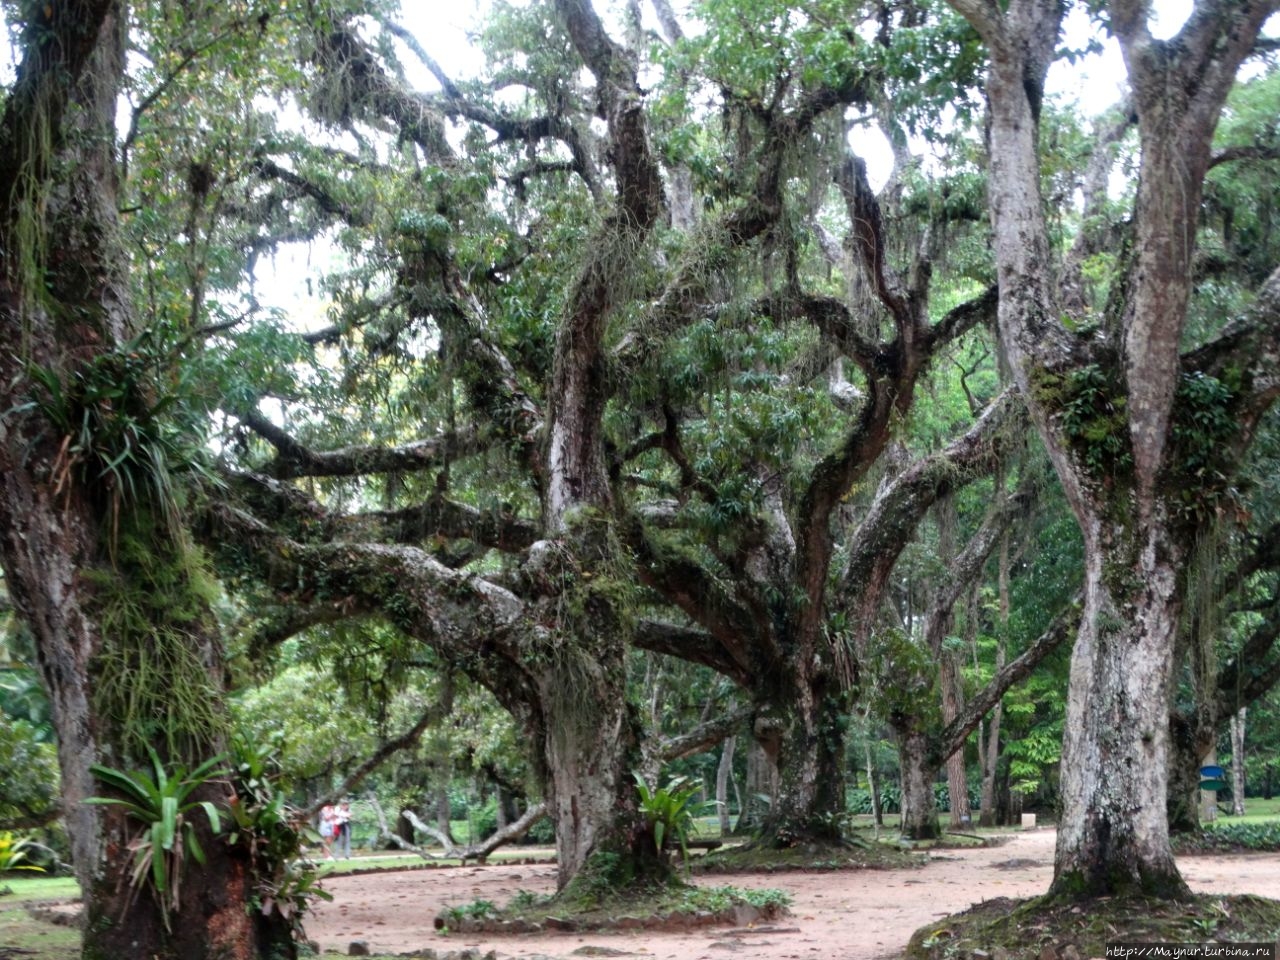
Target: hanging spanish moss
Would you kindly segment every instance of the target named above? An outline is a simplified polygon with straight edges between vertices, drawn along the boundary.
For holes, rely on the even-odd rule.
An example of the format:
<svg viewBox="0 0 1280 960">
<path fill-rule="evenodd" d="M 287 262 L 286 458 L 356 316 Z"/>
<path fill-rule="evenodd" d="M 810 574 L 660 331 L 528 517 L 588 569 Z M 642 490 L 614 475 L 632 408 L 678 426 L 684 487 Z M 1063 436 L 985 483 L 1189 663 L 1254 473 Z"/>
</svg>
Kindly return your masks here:
<svg viewBox="0 0 1280 960">
<path fill-rule="evenodd" d="M 1192 548 L 1186 570 L 1185 604 L 1183 618 L 1187 646 L 1188 664 L 1198 722 L 1212 726 L 1216 724 L 1214 713 L 1218 667 L 1217 647 L 1223 628 L 1223 571 L 1227 550 L 1227 538 L 1222 521 L 1214 521 L 1202 529 Z"/>
</svg>

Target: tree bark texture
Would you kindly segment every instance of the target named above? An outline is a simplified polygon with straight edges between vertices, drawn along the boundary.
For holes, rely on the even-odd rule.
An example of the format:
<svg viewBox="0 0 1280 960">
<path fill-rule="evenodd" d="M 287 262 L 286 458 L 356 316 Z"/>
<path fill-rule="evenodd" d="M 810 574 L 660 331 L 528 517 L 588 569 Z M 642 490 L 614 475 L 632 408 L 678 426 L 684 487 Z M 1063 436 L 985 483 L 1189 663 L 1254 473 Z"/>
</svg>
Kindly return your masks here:
<svg viewBox="0 0 1280 960">
<path fill-rule="evenodd" d="M 1247 708 L 1242 706 L 1230 719 L 1230 731 L 1232 755 L 1231 763 L 1233 803 L 1231 812 L 1235 816 L 1245 816 L 1245 804 L 1246 781 L 1245 770 L 1245 740 Z"/>
<path fill-rule="evenodd" d="M 193 765 L 217 752 L 223 741 L 217 728 L 194 730 L 176 695 L 168 715 L 146 718 L 123 716 L 103 689 L 131 681 L 125 674 L 151 644 L 176 643 L 213 721 L 221 714 L 219 644 L 207 605 L 182 614 L 148 609 L 149 623 L 103 626 L 121 592 L 192 597 L 191 570 L 178 564 L 190 548 L 166 505 L 147 495 L 126 498 L 93 460 L 119 451 L 98 448 L 114 418 L 138 411 L 121 409 L 146 397 L 116 395 L 119 407 L 80 408 L 79 386 L 107 373 L 137 329 L 116 216 L 118 204 L 115 116 L 124 63 L 128 8 L 117 0 L 31 6 L 22 34 L 22 61 L 0 123 L 0 181 L 10 186 L 0 213 L 0 342 L 0 404 L 7 412 L 0 420 L 0 559 L 13 603 L 35 636 L 38 667 L 50 697 L 58 738 L 64 808 L 74 864 L 86 900 L 83 954 L 86 958 L 249 958 L 294 955 L 289 929 L 249 908 L 256 882 L 247 851 L 214 838 L 196 816 L 207 864 L 186 860 L 179 904 L 166 913 L 147 890 L 130 891 L 133 854 L 128 845 L 141 828 L 118 807 L 87 806 L 85 798 L 108 792 L 90 774 L 91 763 L 129 769 L 148 764 L 139 740 L 154 745 L 165 760 Z M 149 580 L 148 568 L 132 562 L 117 536 L 146 532 L 165 580 Z M 66 422 L 89 422 L 93 412 L 103 430 L 73 445 Z M 173 688 L 150 689 L 148 705 L 165 703 Z M 220 791 L 202 787 L 204 799 L 225 800 Z M 63 386 L 61 398 L 46 387 L 51 379 Z M 125 634 L 143 646 L 121 647 Z"/>
<path fill-rule="evenodd" d="M 964 752 L 963 746 L 947 758 L 946 763 L 950 808 L 950 825 L 956 828 L 968 826 L 972 820 Z M 940 664 L 939 680 L 942 696 L 942 717 L 944 724 L 949 724 L 959 715 L 961 707 L 959 668 L 954 653 L 946 652 Z"/>
<path fill-rule="evenodd" d="M 901 829 L 903 837 L 912 840 L 934 839 L 942 835 L 933 786 L 936 770 L 929 762 L 928 736 L 924 730 L 906 729 L 899 734 L 901 802 Z"/>
<path fill-rule="evenodd" d="M 778 779 L 777 769 L 757 736 L 753 736 L 748 742 L 745 782 L 745 793 L 734 828 L 735 833 L 741 835 L 756 832 L 764 822 L 765 816 L 777 793 Z"/>
<path fill-rule="evenodd" d="M 558 886 L 563 890 L 582 873 L 596 852 L 622 855 L 624 861 L 614 879 L 617 885 L 654 876 L 659 870 L 651 837 L 647 844 L 638 820 L 636 787 L 630 775 L 639 760 L 639 721 L 626 697 L 624 665 L 619 661 L 602 662 L 598 655 L 549 672 L 540 679 L 548 724 L 546 751 L 548 771 L 548 803 L 556 824 Z"/>
<path fill-rule="evenodd" d="M 1201 828 L 1199 786 L 1200 758 L 1208 751 L 1213 738 L 1188 718 L 1175 714 L 1170 718 L 1170 745 L 1168 767 L 1167 819 L 1171 833 L 1197 833 Z"/>
<path fill-rule="evenodd" d="M 779 846 L 790 846 L 805 840 L 819 840 L 838 844 L 841 840 L 840 829 L 833 815 L 842 810 L 844 802 L 844 730 L 841 720 L 844 715 L 842 694 L 829 677 L 810 677 L 807 682 L 795 682 L 791 703 L 778 696 L 768 714 L 757 717 L 754 730 L 757 738 L 778 769 L 778 788 L 762 829 L 762 841 Z"/>
<path fill-rule="evenodd" d="M 1073 654 L 1061 769 L 1062 811 L 1057 845 L 1054 890 L 1076 896 L 1144 891 L 1179 896 L 1186 892 L 1170 850 L 1166 815 L 1168 735 L 1168 708 L 1171 693 L 1172 661 L 1180 608 L 1174 587 L 1182 551 L 1153 531 L 1145 544 L 1101 543 L 1124 534 L 1098 520 L 1086 532 L 1086 574 L 1084 611 Z M 1137 553 L 1138 568 L 1108 578 L 1103 569 L 1104 560 Z"/>
<path fill-rule="evenodd" d="M 717 769 L 715 797 L 721 836 L 728 836 L 731 831 L 731 823 L 728 799 L 728 788 L 733 778 L 733 760 L 737 737 L 732 736 L 725 739 L 722 746 L 721 756 Z"/>
</svg>

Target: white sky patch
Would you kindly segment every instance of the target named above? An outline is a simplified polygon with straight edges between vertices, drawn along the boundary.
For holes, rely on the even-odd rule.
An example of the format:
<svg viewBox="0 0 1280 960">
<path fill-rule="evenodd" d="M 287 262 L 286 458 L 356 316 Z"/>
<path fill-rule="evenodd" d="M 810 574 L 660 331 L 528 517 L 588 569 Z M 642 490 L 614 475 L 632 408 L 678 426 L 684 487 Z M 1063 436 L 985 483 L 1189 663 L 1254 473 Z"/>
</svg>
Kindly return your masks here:
<svg viewBox="0 0 1280 960">
<path fill-rule="evenodd" d="M 892 173 L 893 163 L 892 149 L 888 139 L 878 125 L 866 124 L 850 131 L 848 138 L 851 149 L 866 163 L 868 181 L 873 191 L 877 193 L 884 187 Z"/>
<path fill-rule="evenodd" d="M 418 41 L 426 53 L 434 59 L 452 80 L 459 81 L 475 78 L 484 72 L 485 64 L 483 56 L 471 39 L 490 5 L 484 0 L 454 1 L 448 4 L 403 0 L 399 21 Z M 406 82 L 412 89 L 423 92 L 439 91 L 441 85 L 413 52 L 397 38 L 394 42 L 404 70 Z"/>
<path fill-rule="evenodd" d="M 1155 39 L 1166 40 L 1172 38 L 1183 27 L 1193 11 L 1193 0 L 1156 0 L 1152 5 L 1152 14 L 1149 24 L 1151 34 Z"/>
<path fill-rule="evenodd" d="M 272 254 L 259 259 L 253 277 L 253 292 L 261 308 L 268 310 L 277 310 L 287 317 L 289 328 L 304 333 L 322 329 L 329 325 L 328 308 L 329 300 L 320 287 L 320 279 L 342 266 L 341 253 L 328 239 L 323 237 L 311 244 L 293 243 L 282 245 Z"/>
<path fill-rule="evenodd" d="M 1077 58 L 1074 63 L 1062 57 L 1051 65 L 1046 80 L 1046 92 L 1050 97 L 1076 105 L 1089 115 L 1097 115 L 1120 100 L 1128 88 L 1127 73 L 1118 41 L 1100 34 L 1087 12 L 1078 6 L 1073 6 L 1064 20 L 1062 34 L 1062 45 L 1071 50 L 1083 50 L 1094 36 L 1101 42 L 1102 51 Z"/>
</svg>

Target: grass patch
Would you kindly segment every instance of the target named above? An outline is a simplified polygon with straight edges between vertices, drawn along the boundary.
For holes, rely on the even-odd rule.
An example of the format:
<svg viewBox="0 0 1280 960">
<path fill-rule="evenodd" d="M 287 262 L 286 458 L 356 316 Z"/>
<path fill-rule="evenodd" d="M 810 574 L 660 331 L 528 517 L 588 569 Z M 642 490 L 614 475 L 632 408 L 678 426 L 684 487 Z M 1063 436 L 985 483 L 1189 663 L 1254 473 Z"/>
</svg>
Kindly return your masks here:
<svg viewBox="0 0 1280 960">
<path fill-rule="evenodd" d="M 436 918 L 436 929 L 443 933 L 513 932 L 532 933 L 559 931 L 624 929 L 677 930 L 700 926 L 752 923 L 785 915 L 792 898 L 785 892 L 775 889 L 753 890 L 729 886 L 701 887 L 678 882 L 646 888 L 630 888 L 626 894 L 611 895 L 603 894 L 587 898 L 569 899 L 562 895 L 542 895 L 520 890 L 503 909 L 484 898 L 444 909 Z"/>
<path fill-rule="evenodd" d="M 10 909 L 15 905 L 34 900 L 62 900 L 78 898 L 81 891 L 74 877 L 56 877 L 11 873 L 0 876 L 0 909 Z"/>
<path fill-rule="evenodd" d="M 690 861 L 690 871 L 696 874 L 726 874 L 871 869 L 896 869 L 923 865 L 925 860 L 892 842 L 870 842 L 846 846 L 803 844 L 785 848 L 745 845 L 715 851 Z"/>
<path fill-rule="evenodd" d="M 1219 822 L 1233 823 L 1252 822 L 1261 822 L 1280 819 L 1280 796 L 1269 799 L 1258 797 L 1246 797 L 1245 802 L 1246 814 L 1238 817 L 1219 812 Z M 1229 809 L 1229 801 L 1227 806 L 1219 809 Z"/>
<path fill-rule="evenodd" d="M 19 957 L 23 960 L 79 960 L 81 948 L 81 937 L 78 929 L 54 924 L 32 918 L 20 904 L 16 906 L 8 896 L 0 900 L 0 958 Z M 0 881 L 1 885 L 9 881 Z"/>
<path fill-rule="evenodd" d="M 1103 957 L 1109 941 L 1184 943 L 1225 942 L 1273 942 L 1280 927 L 1280 902 L 1253 896 L 1205 896 L 1174 902 L 1151 898 L 1100 898 L 1076 902 L 1052 901 L 1047 898 L 1019 901 L 1004 898 L 987 901 L 915 931 L 904 955 L 909 960 L 972 960 L 979 957 L 995 960 L 1068 960 L 1072 957 Z"/>
<path fill-rule="evenodd" d="M 376 854 L 372 855 L 355 856 L 349 860 L 325 860 L 322 855 L 316 861 L 325 870 L 326 876 L 331 876 L 460 866 L 463 862 L 456 858 L 438 858 L 426 859 L 415 854 L 395 855 Z M 546 847 L 528 847 L 498 850 L 485 859 L 490 864 L 536 862 L 554 863 L 554 849 Z M 469 864 L 475 865 L 476 860 L 468 860 Z"/>
<path fill-rule="evenodd" d="M 907 848 L 915 851 L 934 850 L 974 849 L 1001 845 L 1009 841 L 1011 835 L 990 835 L 986 836 L 963 833 L 945 833 L 941 836 L 930 840 L 902 841 Z"/>
</svg>

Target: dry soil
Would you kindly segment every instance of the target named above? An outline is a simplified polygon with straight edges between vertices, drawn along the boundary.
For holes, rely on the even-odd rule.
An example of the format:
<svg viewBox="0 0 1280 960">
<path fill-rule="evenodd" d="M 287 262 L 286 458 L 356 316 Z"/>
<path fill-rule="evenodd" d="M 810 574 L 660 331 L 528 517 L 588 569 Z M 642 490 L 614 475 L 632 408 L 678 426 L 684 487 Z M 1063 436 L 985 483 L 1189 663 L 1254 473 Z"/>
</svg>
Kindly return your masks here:
<svg viewBox="0 0 1280 960">
<path fill-rule="evenodd" d="M 432 919 L 444 907 L 461 905 L 480 898 L 503 904 L 520 889 L 544 893 L 554 889 L 554 865 L 491 865 L 336 877 L 326 882 L 334 902 L 321 905 L 307 925 L 308 935 L 325 949 L 345 954 L 351 941 L 364 940 L 375 953 L 402 953 L 429 947 L 441 952 L 472 947 L 496 951 L 499 957 L 575 959 L 584 955 L 628 955 L 656 960 L 869 960 L 896 955 L 919 926 L 988 898 L 1033 896 L 1045 892 L 1051 877 L 1055 832 L 1044 828 L 1014 835 L 1001 846 L 935 852 L 922 869 L 739 875 L 697 880 L 701 883 L 782 888 L 793 896 L 792 917 L 754 928 L 712 928 L 689 932 L 546 933 L 520 936 L 437 934 Z M 1191 887 L 1198 892 L 1251 893 L 1280 898 L 1280 853 L 1182 857 L 1178 862 Z"/>
</svg>

